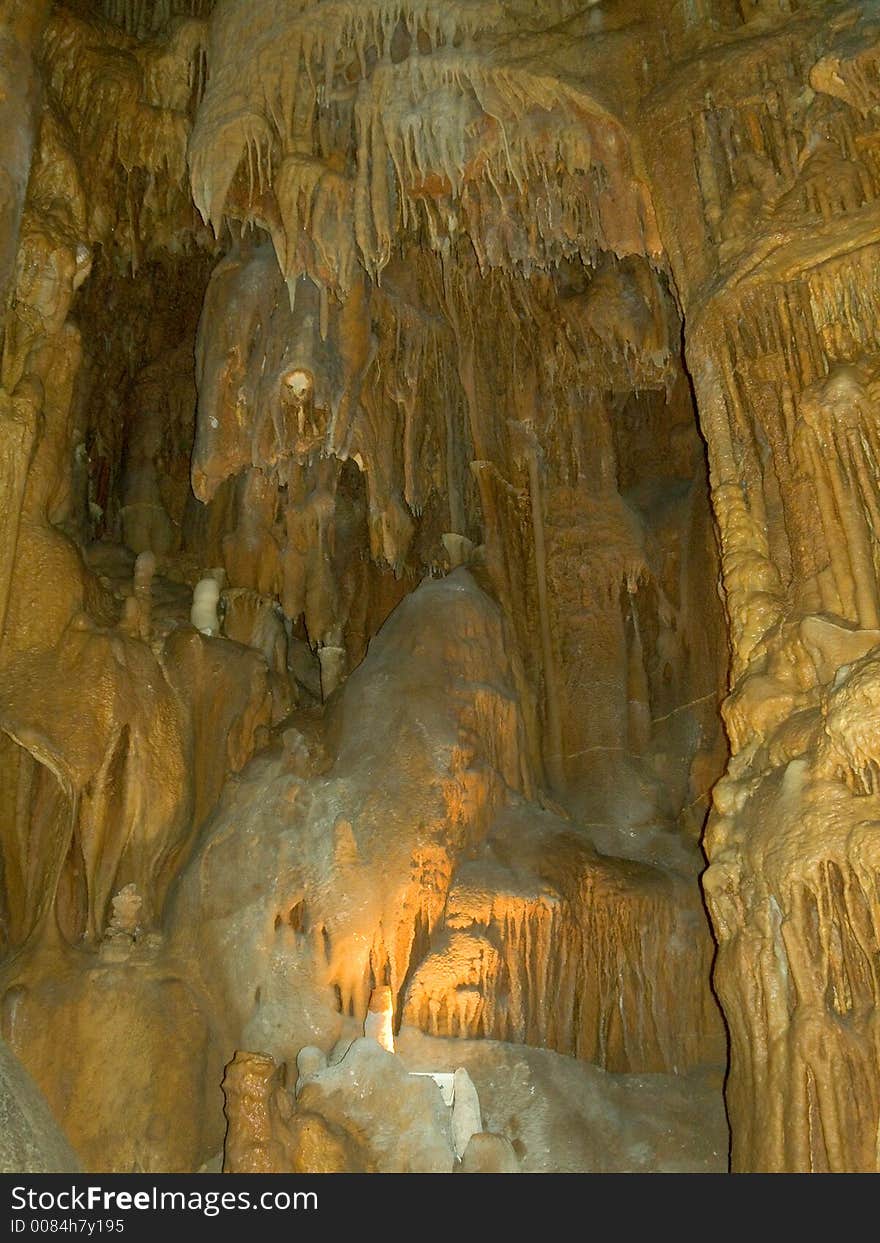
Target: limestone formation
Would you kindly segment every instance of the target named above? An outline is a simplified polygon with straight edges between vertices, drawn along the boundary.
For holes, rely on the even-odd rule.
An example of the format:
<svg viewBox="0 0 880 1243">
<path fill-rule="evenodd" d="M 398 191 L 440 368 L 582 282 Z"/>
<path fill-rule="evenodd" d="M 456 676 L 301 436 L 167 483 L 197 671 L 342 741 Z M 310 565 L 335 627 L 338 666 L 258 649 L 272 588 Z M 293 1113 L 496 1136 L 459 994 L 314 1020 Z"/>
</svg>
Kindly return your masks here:
<svg viewBox="0 0 880 1243">
<path fill-rule="evenodd" d="M 74 1173 L 80 1168 L 76 1157 L 57 1125 L 47 1103 L 30 1077 L 4 1044 L 0 1044 L 0 1148 L 0 1172 L 7 1174 L 25 1171 L 36 1173 Z"/>
<path fill-rule="evenodd" d="M 372 989 L 364 1025 L 364 1036 L 372 1039 L 388 1052 L 394 1053 L 393 1028 L 393 999 L 391 987 L 386 986 Z"/>
<path fill-rule="evenodd" d="M 313 1078 L 327 1067 L 327 1057 L 323 1050 L 313 1046 L 306 1046 L 297 1054 L 296 1063 L 298 1075 L 296 1082 L 295 1089 L 297 1095 L 309 1080 Z"/>
<path fill-rule="evenodd" d="M 228 1126 L 224 1160 L 225 1172 L 278 1172 L 301 1173 L 352 1172 L 397 1173 L 451 1173 L 455 1159 L 451 1114 L 431 1078 L 409 1074 L 397 1058 L 369 1038 L 355 1040 L 337 1063 L 314 1070 L 297 1089 L 295 1100 L 282 1086 L 281 1071 L 272 1058 L 262 1054 L 237 1053 L 224 1081 Z"/>
<path fill-rule="evenodd" d="M 454 1073 L 454 1093 L 452 1121 L 453 1139 L 456 1155 L 463 1161 L 468 1148 L 474 1136 L 482 1133 L 481 1113 L 477 1091 L 466 1069 L 460 1066 Z"/>
<path fill-rule="evenodd" d="M 0 1030 L 77 1156 L 60 1143 L 18 1070 L 10 1071 L 8 1165 L 152 1172 L 208 1168 L 224 1135 L 227 1171 L 723 1169 L 759 1171 L 880 1171 L 880 260 L 880 37 L 875 4 L 828 0 L 429 2 L 425 0 L 0 0 Z"/>
<path fill-rule="evenodd" d="M 291 1107 L 283 1088 L 281 1071 L 270 1057 L 238 1051 L 225 1072 L 223 1083 L 227 1129 L 224 1148 L 224 1172 L 249 1174 L 290 1172 L 292 1158 L 288 1156 L 284 1123 L 291 1113 Z"/>
<path fill-rule="evenodd" d="M 471 1137 L 461 1158 L 460 1173 L 519 1173 L 520 1168 L 513 1145 L 505 1137 L 488 1132 L 476 1132 Z"/>
<path fill-rule="evenodd" d="M 722 1032 L 707 983 L 712 948 L 694 887 L 687 882 L 688 853 L 672 858 L 607 859 L 566 818 L 525 801 L 531 785 L 524 721 L 504 648 L 501 613 L 467 570 L 425 582 L 398 607 L 331 705 L 333 749 L 315 766 L 279 749 L 268 751 L 228 794 L 179 883 L 170 922 L 177 953 L 198 963 L 202 986 L 253 1047 L 289 1063 L 305 1041 L 329 1048 L 349 1015 L 374 1034 L 369 1004 L 382 1004 L 433 1035 L 487 1036 L 530 1042 L 577 1054 L 615 1070 L 682 1070 L 722 1055 Z M 368 778 L 381 765 L 387 777 L 379 787 Z"/>
<path fill-rule="evenodd" d="M 209 636 L 214 636 L 220 633 L 220 623 L 218 615 L 218 605 L 220 597 L 220 586 L 215 578 L 209 576 L 199 580 L 194 588 L 191 621 L 194 627 L 203 634 Z"/>
</svg>

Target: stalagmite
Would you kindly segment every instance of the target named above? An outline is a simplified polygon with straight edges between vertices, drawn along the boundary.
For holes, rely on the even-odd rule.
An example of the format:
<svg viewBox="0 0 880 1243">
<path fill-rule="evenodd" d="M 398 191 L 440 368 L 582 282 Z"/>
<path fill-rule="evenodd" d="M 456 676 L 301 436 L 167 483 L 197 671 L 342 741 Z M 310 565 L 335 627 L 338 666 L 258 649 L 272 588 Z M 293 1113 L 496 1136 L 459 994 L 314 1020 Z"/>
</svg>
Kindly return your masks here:
<svg viewBox="0 0 880 1243">
<path fill-rule="evenodd" d="M 394 1053 L 393 1025 L 393 997 L 391 987 L 383 986 L 372 990 L 364 1026 L 364 1035 L 375 1040 L 389 1053 Z"/>
<path fill-rule="evenodd" d="M 454 569 L 461 565 L 466 564 L 473 550 L 473 543 L 465 537 L 455 533 L 445 532 L 442 537 L 443 544 L 449 558 L 450 568 Z"/>
<path fill-rule="evenodd" d="M 218 605 L 220 598 L 220 585 L 212 575 L 199 580 L 194 589 L 190 619 L 193 625 L 203 634 L 210 636 L 220 634 L 220 624 L 218 614 Z"/>
<path fill-rule="evenodd" d="M 472 1136 L 461 1159 L 461 1173 L 520 1173 L 520 1166 L 512 1145 L 506 1137 L 488 1132 L 479 1132 Z"/>
<path fill-rule="evenodd" d="M 224 1173 L 284 1173 L 288 1163 L 283 1139 L 278 1136 L 278 1100 L 282 1091 L 280 1070 L 271 1058 L 258 1054 L 239 1051 L 226 1069 L 223 1081 L 223 1088 L 228 1126 L 224 1148 Z"/>
</svg>

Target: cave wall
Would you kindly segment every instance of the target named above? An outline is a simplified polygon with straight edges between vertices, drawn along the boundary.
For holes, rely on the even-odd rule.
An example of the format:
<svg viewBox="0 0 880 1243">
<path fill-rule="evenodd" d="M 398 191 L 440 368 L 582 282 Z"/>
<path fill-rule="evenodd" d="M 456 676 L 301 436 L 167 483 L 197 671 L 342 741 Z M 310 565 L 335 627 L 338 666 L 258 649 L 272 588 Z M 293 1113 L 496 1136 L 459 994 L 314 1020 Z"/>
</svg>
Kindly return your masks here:
<svg viewBox="0 0 880 1243">
<path fill-rule="evenodd" d="M 872 291 L 876 253 L 870 238 L 877 191 L 871 66 L 875 54 L 870 14 L 806 8 L 787 21 L 753 18 L 754 40 L 692 63 L 687 82 L 673 76 L 647 114 L 671 139 L 649 147 L 659 217 L 677 225 L 664 229 L 685 311 L 687 360 L 707 441 L 731 645 L 732 690 L 722 709 L 733 754 L 726 775 L 716 788 L 704 845 L 710 862 L 703 884 L 719 945 L 715 979 L 731 1034 L 730 1109 L 734 1168 L 778 1170 L 875 1170 L 878 1111 L 876 993 L 878 952 L 875 860 L 872 849 L 872 685 L 876 619 L 876 482 Z M 686 119 L 675 115 L 684 97 L 701 101 Z"/>
</svg>

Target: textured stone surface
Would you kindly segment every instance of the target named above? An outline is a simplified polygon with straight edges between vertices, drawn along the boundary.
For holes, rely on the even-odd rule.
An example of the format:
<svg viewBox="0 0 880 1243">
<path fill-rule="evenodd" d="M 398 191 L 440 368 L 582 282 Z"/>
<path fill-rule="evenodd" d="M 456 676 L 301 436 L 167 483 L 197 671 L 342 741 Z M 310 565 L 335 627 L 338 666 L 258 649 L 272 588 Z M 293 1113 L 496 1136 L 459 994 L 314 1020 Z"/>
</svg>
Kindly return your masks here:
<svg viewBox="0 0 880 1243">
<path fill-rule="evenodd" d="M 880 912 L 876 885 L 880 776 L 880 139 L 876 5 L 806 0 L 391 2 L 277 4 L 276 0 L 38 0 L 0 5 L 0 493 L 0 943 L 4 1028 L 48 1032 L 75 1013 L 74 1071 L 42 1034 L 25 1054 L 53 1103 L 76 1081 L 77 1116 L 101 1118 L 128 1075 L 126 1036 L 141 1023 L 150 1052 L 195 1041 L 188 998 L 217 1037 L 200 1117 L 180 1152 L 158 1088 L 149 1166 L 207 1160 L 220 1121 L 219 1080 L 239 1050 L 285 1058 L 360 1028 L 371 991 L 390 988 L 395 1019 L 445 1037 L 554 1049 L 613 1072 L 677 1072 L 724 1061 L 733 1170 L 877 1170 L 880 1127 Z M 166 982 L 138 969 L 89 1036 L 85 1002 L 114 953 L 165 936 Z M 87 1161 L 137 1161 L 117 1117 Z M 353 1157 L 315 1121 L 302 1141 L 333 1169 Z M 192 610 L 207 581 L 218 611 Z M 175 1060 L 169 1083 L 202 1074 Z"/>
<path fill-rule="evenodd" d="M 490 1041 L 434 1038 L 404 1027 L 398 1037 L 399 1054 L 390 1055 L 368 1039 L 343 1040 L 331 1053 L 328 1065 L 294 1094 L 285 1086 L 283 1068 L 263 1054 L 237 1053 L 224 1082 L 229 1123 L 224 1168 L 231 1172 L 253 1169 L 294 1172 L 372 1171 L 621 1173 L 626 1172 L 723 1172 L 727 1166 L 728 1137 L 718 1072 L 693 1072 L 688 1075 L 618 1075 L 549 1051 Z M 462 1064 L 479 1095 L 484 1131 L 473 1134 L 459 1162 L 454 1151 L 453 1112 L 431 1074 L 461 1075 Z"/>
<path fill-rule="evenodd" d="M 224 1084 L 228 1125 L 224 1158 L 225 1172 L 364 1173 L 451 1173 L 456 1160 L 452 1114 L 431 1078 L 410 1075 L 401 1060 L 368 1037 L 352 1041 L 341 1056 L 297 1085 L 296 1099 L 284 1086 L 281 1068 L 267 1055 L 239 1052 L 227 1069 Z"/>
<path fill-rule="evenodd" d="M 105 942 L 100 955 L 44 947 L 37 958 L 18 960 L 15 971 L 4 977 L 3 1026 L 5 1037 L 42 1090 L 61 1129 L 74 1147 L 85 1171 L 127 1173 L 196 1170 L 216 1152 L 222 1140 L 222 1057 L 214 1044 L 202 1001 L 155 944 L 134 944 L 125 933 Z M 55 1017 L 52 1024 L 45 1023 L 47 1011 Z"/>
<path fill-rule="evenodd" d="M 62 1173 L 79 1171 L 80 1167 L 77 1157 L 62 1133 L 38 1087 L 4 1042 L 0 1041 L 0 1173 Z"/>
<path fill-rule="evenodd" d="M 343 1016 L 366 1019 L 372 977 L 387 973 L 396 1014 L 434 1034 L 505 1037 L 579 1053 L 615 1070 L 679 1070 L 723 1055 L 720 1023 L 706 984 L 711 948 L 693 882 L 662 867 L 597 855 L 588 834 L 523 799 L 531 781 L 524 749 L 524 724 L 511 678 L 498 609 L 467 571 L 461 569 L 440 580 L 424 582 L 394 613 L 334 703 L 326 737 L 335 748 L 311 774 L 293 766 L 288 749 L 265 756 L 233 788 L 180 881 L 172 917 L 176 950 L 198 964 L 204 985 L 240 1042 L 291 1062 L 304 1043 L 332 1044 Z"/>
</svg>

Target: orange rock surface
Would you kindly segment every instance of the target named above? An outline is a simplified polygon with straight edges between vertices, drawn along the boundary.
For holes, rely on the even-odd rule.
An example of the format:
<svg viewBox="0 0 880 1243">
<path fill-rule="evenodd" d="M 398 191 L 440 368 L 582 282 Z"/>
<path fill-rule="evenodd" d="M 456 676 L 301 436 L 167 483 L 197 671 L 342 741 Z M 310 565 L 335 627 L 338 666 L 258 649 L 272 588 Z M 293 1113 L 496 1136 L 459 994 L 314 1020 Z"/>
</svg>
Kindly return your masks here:
<svg viewBox="0 0 880 1243">
<path fill-rule="evenodd" d="M 45 1100 L 3 1161 L 127 1171 L 197 1170 L 226 1169 L 723 1169 L 722 1081 L 733 1171 L 880 1170 L 880 380 L 878 30 L 871 6 L 806 0 L 452 1 L 0 0 L 0 1030 Z M 410 1081 L 411 1055 L 356 1043 L 377 990 L 390 999 L 393 1031 L 471 1075 L 483 1115 L 464 1162 L 429 1081 Z M 625 1111 L 602 1146 L 582 1141 L 590 1090 L 628 1101 L 640 1076 L 651 1077 L 646 1130 Z M 528 1092 L 498 1090 L 492 1066 L 525 1065 L 546 1090 L 540 1118 Z M 361 1075 L 398 1099 L 395 1110 L 364 1112 L 351 1085 Z M 0 1113 L 18 1117 L 19 1067 L 0 1077 Z M 563 1112 L 567 1083 L 581 1112 L 534 1155 Z M 304 1048 L 322 1064 L 297 1092 L 293 1067 Z"/>
</svg>

